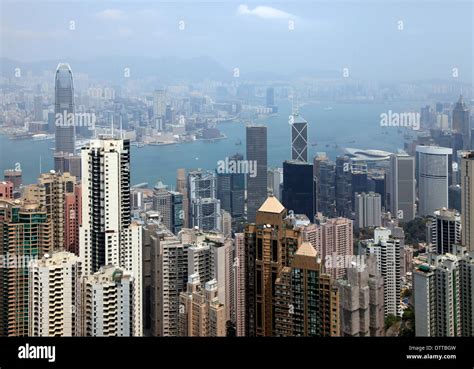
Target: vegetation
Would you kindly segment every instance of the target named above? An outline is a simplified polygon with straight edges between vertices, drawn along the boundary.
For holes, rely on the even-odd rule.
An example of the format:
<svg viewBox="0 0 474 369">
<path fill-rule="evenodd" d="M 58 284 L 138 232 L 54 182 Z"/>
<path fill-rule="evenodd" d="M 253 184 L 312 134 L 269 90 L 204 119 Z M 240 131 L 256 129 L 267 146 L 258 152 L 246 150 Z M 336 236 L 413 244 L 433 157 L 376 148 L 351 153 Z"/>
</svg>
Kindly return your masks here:
<svg viewBox="0 0 474 369">
<path fill-rule="evenodd" d="M 402 321 L 403 323 L 400 330 L 399 336 L 406 337 L 414 337 L 415 335 L 415 317 L 414 313 L 413 308 L 414 307 L 410 306 L 408 308 L 404 310 L 404 312 L 402 316 Z"/>
<path fill-rule="evenodd" d="M 385 319 L 385 328 L 386 330 L 396 323 L 400 321 L 401 319 L 401 318 L 392 314 L 389 314 Z"/>
<path fill-rule="evenodd" d="M 405 223 L 401 223 L 401 227 L 402 226 L 405 233 L 405 243 L 409 245 L 416 244 L 422 242 L 426 242 L 426 225 L 430 218 L 417 218 Z"/>
</svg>

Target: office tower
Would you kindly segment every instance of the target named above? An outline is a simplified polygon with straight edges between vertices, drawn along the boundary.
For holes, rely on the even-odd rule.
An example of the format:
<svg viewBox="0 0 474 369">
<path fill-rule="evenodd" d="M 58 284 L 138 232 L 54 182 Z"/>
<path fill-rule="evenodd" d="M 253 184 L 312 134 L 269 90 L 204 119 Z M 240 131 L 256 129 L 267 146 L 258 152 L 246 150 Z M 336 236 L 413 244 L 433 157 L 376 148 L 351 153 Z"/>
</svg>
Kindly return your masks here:
<svg viewBox="0 0 474 369">
<path fill-rule="evenodd" d="M 72 214 L 66 214 L 66 195 L 74 193 L 74 188 L 76 185 L 76 179 L 68 173 L 61 174 L 53 171 L 46 173 L 41 174 L 36 185 L 29 185 L 25 198 L 30 201 L 36 202 L 45 208 L 49 218 L 52 220 L 52 235 L 53 249 L 66 249 L 65 241 L 66 227 L 66 218 Z"/>
<path fill-rule="evenodd" d="M 165 130 L 166 126 L 164 121 L 166 110 L 166 94 L 165 90 L 154 90 L 153 110 L 154 124 L 154 128 L 160 130 Z"/>
<path fill-rule="evenodd" d="M 291 266 L 292 256 L 301 242 L 301 236 L 299 231 L 288 225 L 286 220 L 287 210 L 275 197 L 269 196 L 256 213 L 256 224 L 247 224 L 245 231 L 246 279 L 245 297 L 246 305 L 246 324 L 245 329 L 247 336 L 274 336 L 274 313 L 273 298 L 275 290 L 274 282 L 278 276 L 279 271 L 286 266 Z"/>
<path fill-rule="evenodd" d="M 315 213 L 321 212 L 325 216 L 332 217 L 336 217 L 336 176 L 335 178 L 336 170 L 335 163 L 330 161 L 326 156 L 315 156 L 313 160 L 313 165 L 315 184 Z"/>
<path fill-rule="evenodd" d="M 474 150 L 463 155 L 461 159 L 461 215 L 462 223 L 461 227 L 462 231 L 462 245 L 466 247 L 469 251 L 474 250 L 474 183 Z"/>
<path fill-rule="evenodd" d="M 378 336 L 384 336 L 383 278 L 377 268 L 377 264 L 374 255 L 370 255 L 367 259 L 367 264 L 352 267 L 347 269 L 347 278 L 343 280 L 338 280 L 337 283 L 339 290 L 341 318 L 341 335 L 353 337 Z"/>
<path fill-rule="evenodd" d="M 80 227 L 80 255 L 83 275 L 88 276 L 96 272 L 104 265 L 113 265 L 128 271 L 134 279 L 132 328 L 134 336 L 142 336 L 142 253 L 141 240 L 142 232 L 140 224 L 131 221 L 130 186 L 130 141 L 110 138 L 92 140 L 81 152 L 82 172 L 82 223 Z"/>
<path fill-rule="evenodd" d="M 300 116 L 296 110 L 290 117 L 291 133 L 292 131 L 291 160 L 298 161 L 307 162 L 307 128 L 308 122 Z"/>
<path fill-rule="evenodd" d="M 4 179 L 5 181 L 13 183 L 13 190 L 15 191 L 19 189 L 22 184 L 22 170 L 20 169 L 7 169 L 5 170 L 4 171 Z"/>
<path fill-rule="evenodd" d="M 291 161 L 285 161 L 283 164 L 283 190 L 282 194 L 283 204 L 287 209 L 292 211 L 297 214 L 305 214 L 309 219 L 313 219 L 315 214 L 314 207 L 314 190 L 313 169 L 313 165 L 305 162 L 293 160 Z"/>
<path fill-rule="evenodd" d="M 29 285 L 28 281 L 29 261 L 33 259 L 41 257 L 52 250 L 52 225 L 45 209 L 41 207 L 37 203 L 6 200 L 0 200 L 0 226 L 3 236 L 0 240 L 0 254 L 7 258 L 7 267 L 0 268 L 0 280 L 2 284 L 2 294 L 0 300 L 0 336 L 28 336 L 29 306 Z"/>
<path fill-rule="evenodd" d="M 356 193 L 368 192 L 368 173 L 367 164 L 364 162 L 359 161 L 351 163 L 351 182 L 352 192 L 351 199 L 353 206 L 355 198 L 354 197 Z"/>
<path fill-rule="evenodd" d="M 7 199 L 13 199 L 13 183 L 9 181 L 1 181 L 0 184 L 0 200 Z"/>
<path fill-rule="evenodd" d="M 135 280 L 129 272 L 122 268 L 118 268 L 112 265 L 103 266 L 96 272 L 91 274 L 84 278 L 82 286 L 83 305 L 82 306 L 82 318 L 83 326 L 82 331 L 84 336 L 104 337 L 119 336 L 125 337 L 134 336 L 135 332 L 133 319 L 136 315 L 133 310 L 135 306 L 134 301 L 134 296 Z"/>
<path fill-rule="evenodd" d="M 177 234 L 182 229 L 183 225 L 184 210 L 183 209 L 183 197 L 181 193 L 174 191 L 169 191 L 167 186 L 166 186 L 160 181 L 154 186 L 153 197 L 153 209 L 159 212 L 163 223 L 172 233 Z"/>
<path fill-rule="evenodd" d="M 65 209 L 65 222 L 64 227 L 65 231 L 64 240 L 64 248 L 68 251 L 73 253 L 79 256 L 79 230 L 82 223 L 82 189 L 81 185 L 74 185 L 74 192 L 68 193 L 65 194 L 65 204 L 64 202 Z"/>
<path fill-rule="evenodd" d="M 467 150 L 471 149 L 470 144 L 471 131 L 470 122 L 470 114 L 469 109 L 465 103 L 464 104 L 463 96 L 461 95 L 452 112 L 452 128 L 454 132 L 460 134 L 463 141 L 462 149 Z"/>
<path fill-rule="evenodd" d="M 191 204 L 192 216 L 192 226 L 203 230 L 204 231 L 220 231 L 222 223 L 221 221 L 221 217 L 220 200 L 213 198 L 198 198 L 193 200 Z"/>
<path fill-rule="evenodd" d="M 206 231 L 213 230 L 220 230 L 221 224 L 221 207 L 220 202 L 216 197 L 216 177 L 214 172 L 199 170 L 188 172 L 188 190 L 190 213 L 190 226 L 199 228 Z"/>
<path fill-rule="evenodd" d="M 448 169 L 449 155 L 452 155 L 452 149 L 432 146 L 416 146 L 417 160 L 417 176 L 419 207 L 419 214 L 423 216 L 431 216 L 436 209 L 445 208 L 448 206 Z"/>
<path fill-rule="evenodd" d="M 43 104 L 42 96 L 40 95 L 36 95 L 34 98 L 34 121 L 42 121 L 43 119 L 43 109 L 42 102 Z"/>
<path fill-rule="evenodd" d="M 233 266 L 234 268 L 234 300 L 235 302 L 234 309 L 236 329 L 236 336 L 241 337 L 246 336 L 245 325 L 246 316 L 245 315 L 246 308 L 245 291 L 246 268 L 245 241 L 244 233 L 236 233 L 234 237 L 235 258 Z"/>
<path fill-rule="evenodd" d="M 257 172 L 256 176 L 247 175 L 247 222 L 252 223 L 256 221 L 256 213 L 259 208 L 265 201 L 267 197 L 267 127 L 262 125 L 248 125 L 246 128 L 246 152 L 247 160 L 256 163 Z"/>
<path fill-rule="evenodd" d="M 386 195 L 385 172 L 384 170 L 376 170 L 378 171 L 373 171 L 369 172 L 369 176 L 367 180 L 368 181 L 367 188 L 369 192 L 373 192 L 377 193 L 381 195 L 381 205 L 384 209 L 386 207 L 385 202 Z"/>
<path fill-rule="evenodd" d="M 391 232 L 388 228 L 379 227 L 374 230 L 374 238 L 373 242 L 369 242 L 367 249 L 367 255 L 371 254 L 375 254 L 377 259 L 377 266 L 381 273 L 384 283 L 384 314 L 386 318 L 390 314 L 397 316 L 401 316 L 402 312 L 400 305 L 401 287 L 402 280 L 401 271 L 401 247 L 399 239 L 391 238 Z"/>
<path fill-rule="evenodd" d="M 272 107 L 275 105 L 274 100 L 274 88 L 272 87 L 270 87 L 266 89 L 266 107 Z"/>
<path fill-rule="evenodd" d="M 66 251 L 53 251 L 52 255 L 46 254 L 40 259 L 32 261 L 29 268 L 29 336 L 81 336 L 81 287 L 80 264 L 78 256 Z"/>
<path fill-rule="evenodd" d="M 267 179 L 268 183 L 267 186 L 270 192 L 268 192 L 272 194 L 280 201 L 282 201 L 282 196 L 283 172 L 283 168 L 269 168 L 267 174 Z"/>
<path fill-rule="evenodd" d="M 403 154 L 394 155 L 396 154 L 390 156 L 390 171 L 388 184 L 388 192 L 389 200 L 388 202 L 392 215 L 403 222 L 407 222 L 415 218 L 415 163 L 414 158 Z"/>
<path fill-rule="evenodd" d="M 179 299 L 180 303 L 179 320 L 179 336 L 206 337 L 222 337 L 226 336 L 226 323 L 224 306 L 219 300 L 218 295 L 217 280 L 211 280 L 206 282 L 203 288 L 198 274 L 191 274 L 188 280 L 186 292 L 181 292 Z"/>
<path fill-rule="evenodd" d="M 221 210 L 221 226 L 220 228 L 222 232 L 226 237 L 230 237 L 232 233 L 232 218 L 230 214 L 226 211 L 222 209 Z"/>
<path fill-rule="evenodd" d="M 474 268 L 473 254 L 462 247 L 455 246 L 454 254 L 449 253 L 442 255 L 428 254 L 426 261 L 418 264 L 413 276 L 415 312 L 416 316 L 415 325 L 416 336 L 436 336 L 440 337 L 472 335 L 472 304 L 473 300 L 472 295 L 474 288 L 472 277 L 472 272 Z"/>
<path fill-rule="evenodd" d="M 346 260 L 352 257 L 353 253 L 353 221 L 349 219 L 340 217 L 338 218 L 328 219 L 320 224 L 322 237 L 321 257 L 325 264 L 325 270 L 334 279 L 344 278 L 346 270 L 345 263 L 339 262 L 342 260 Z"/>
<path fill-rule="evenodd" d="M 454 210 L 443 208 L 434 212 L 434 217 L 431 222 L 431 240 L 438 254 L 452 253 L 454 244 L 460 245 L 461 240 L 461 215 Z"/>
<path fill-rule="evenodd" d="M 335 195 L 337 214 L 344 217 L 352 218 L 352 213 L 353 209 L 352 204 L 352 181 L 351 164 L 350 159 L 346 156 L 341 156 L 336 159 L 335 191 L 336 197 Z"/>
<path fill-rule="evenodd" d="M 275 282 L 275 336 L 310 336 L 315 337 L 340 336 L 339 323 L 339 292 L 330 276 L 322 273 L 323 268 L 318 253 L 309 242 L 303 242 L 296 251 L 290 267 L 284 267 Z"/>
<path fill-rule="evenodd" d="M 371 227 L 377 227 L 381 226 L 381 195 L 373 192 L 367 193 L 356 193 L 355 198 L 355 220 L 354 225 L 356 229 Z"/>
<path fill-rule="evenodd" d="M 221 208 L 229 212 L 233 219 L 241 218 L 244 216 L 245 198 L 245 173 L 240 173 L 236 170 L 235 173 L 217 173 L 217 198 L 220 200 Z M 229 166 L 234 164 L 236 168 L 238 163 L 243 161 L 243 156 L 240 154 L 235 154 L 229 158 Z"/>
<path fill-rule="evenodd" d="M 183 244 L 175 235 L 161 234 L 157 233 L 150 236 L 151 244 L 151 336 L 179 336 L 179 296 L 181 292 L 185 291 L 188 278 L 188 244 Z"/>
<path fill-rule="evenodd" d="M 63 173 L 69 172 L 71 175 L 75 176 L 77 180 L 81 180 L 81 159 L 80 155 L 75 155 L 68 153 L 59 152 L 54 154 L 54 167 L 56 172 Z"/>
<path fill-rule="evenodd" d="M 452 185 L 448 187 L 448 208 L 458 210 L 456 211 L 461 212 L 461 195 L 462 191 L 460 185 Z"/>
<path fill-rule="evenodd" d="M 183 212 L 184 216 L 183 223 L 183 227 L 189 227 L 189 203 L 188 190 L 186 178 L 186 174 L 185 169 L 181 168 L 177 170 L 176 187 L 176 191 L 181 193 L 183 196 Z"/>
<path fill-rule="evenodd" d="M 55 79 L 55 123 L 56 127 L 55 134 L 55 152 L 57 153 L 61 152 L 75 154 L 75 116 L 74 91 L 72 71 L 68 63 L 60 63 L 57 68 Z"/>
</svg>

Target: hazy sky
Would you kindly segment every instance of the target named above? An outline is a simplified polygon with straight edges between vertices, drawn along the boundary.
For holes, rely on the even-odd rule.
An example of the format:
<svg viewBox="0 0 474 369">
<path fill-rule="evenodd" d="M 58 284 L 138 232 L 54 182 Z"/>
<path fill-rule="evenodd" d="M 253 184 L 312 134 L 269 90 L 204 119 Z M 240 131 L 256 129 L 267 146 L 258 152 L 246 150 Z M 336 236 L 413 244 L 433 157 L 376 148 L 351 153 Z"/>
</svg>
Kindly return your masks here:
<svg viewBox="0 0 474 369">
<path fill-rule="evenodd" d="M 253 71 L 267 71 L 286 74 L 302 70 L 340 70 L 348 66 L 351 76 L 369 79 L 414 79 L 435 78 L 450 79 L 453 68 L 458 68 L 460 78 L 466 81 L 471 80 L 473 52 L 473 6 L 471 1 L 440 0 L 436 1 L 287 1 L 283 2 L 267 1 L 252 2 L 230 1 L 51 1 L 1 0 L 1 56 L 19 60 L 23 62 L 56 59 L 93 59 L 97 57 L 141 56 L 156 57 L 176 56 L 185 58 L 201 56 L 211 57 L 229 69 L 236 67 Z M 289 21 L 294 21 L 294 30 L 289 30 Z M 71 21 L 75 22 L 75 30 L 69 30 Z M 179 29 L 180 21 L 184 21 L 184 30 Z"/>
</svg>

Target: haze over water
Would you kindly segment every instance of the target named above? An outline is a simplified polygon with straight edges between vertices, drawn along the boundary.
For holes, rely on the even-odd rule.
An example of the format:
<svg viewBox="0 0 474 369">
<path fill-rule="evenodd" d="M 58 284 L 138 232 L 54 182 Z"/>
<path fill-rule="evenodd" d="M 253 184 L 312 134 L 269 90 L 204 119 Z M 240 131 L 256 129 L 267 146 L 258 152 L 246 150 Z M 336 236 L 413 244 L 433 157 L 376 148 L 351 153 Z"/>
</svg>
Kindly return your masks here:
<svg viewBox="0 0 474 369">
<path fill-rule="evenodd" d="M 380 114 L 389 111 L 417 111 L 422 102 L 412 102 L 408 103 L 372 104 L 367 103 L 347 104 L 316 104 L 304 105 L 299 109 L 300 113 L 308 122 L 308 147 L 310 160 L 318 152 L 325 152 L 333 159 L 342 153 L 342 148 L 349 147 L 364 149 L 377 149 L 395 152 L 399 149 L 403 149 L 403 140 L 404 128 L 400 134 L 396 127 L 384 128 L 380 126 Z M 241 123 L 224 123 L 217 126 L 228 138 L 212 142 L 200 141 L 175 145 L 159 146 L 132 147 L 131 164 L 132 171 L 131 182 L 135 184 L 147 182 L 150 188 L 159 180 L 169 185 L 175 186 L 176 169 L 182 167 L 189 169 L 198 168 L 215 169 L 218 161 L 238 152 L 245 156 L 245 125 Z M 14 167 L 15 162 L 20 162 L 23 172 L 23 184 L 35 183 L 40 172 L 40 157 L 43 172 L 53 169 L 53 151 L 48 148 L 55 146 L 52 141 L 10 140 L 5 136 L 0 136 L 0 170 Z M 290 103 L 279 103 L 280 111 L 279 115 L 263 119 L 255 123 L 265 123 L 268 128 L 268 167 L 281 167 L 284 160 L 290 159 L 290 149 L 291 133 L 287 118 L 291 112 Z M 242 145 L 235 145 L 240 140 Z M 333 110 L 326 110 L 329 106 Z M 381 134 L 386 130 L 388 134 Z"/>
</svg>

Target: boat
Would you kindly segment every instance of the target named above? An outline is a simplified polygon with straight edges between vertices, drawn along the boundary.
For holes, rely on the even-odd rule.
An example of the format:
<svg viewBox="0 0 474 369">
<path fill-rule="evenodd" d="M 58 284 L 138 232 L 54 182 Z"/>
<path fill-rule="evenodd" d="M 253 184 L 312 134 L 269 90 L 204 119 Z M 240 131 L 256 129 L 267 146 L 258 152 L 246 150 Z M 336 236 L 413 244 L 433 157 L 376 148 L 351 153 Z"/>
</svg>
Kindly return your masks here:
<svg viewBox="0 0 474 369">
<path fill-rule="evenodd" d="M 333 108 L 329 106 L 327 107 L 326 107 L 322 110 L 329 111 L 333 110 Z"/>
<path fill-rule="evenodd" d="M 242 141 L 240 139 L 236 141 L 238 142 L 235 143 L 235 145 L 242 145 Z"/>
</svg>

